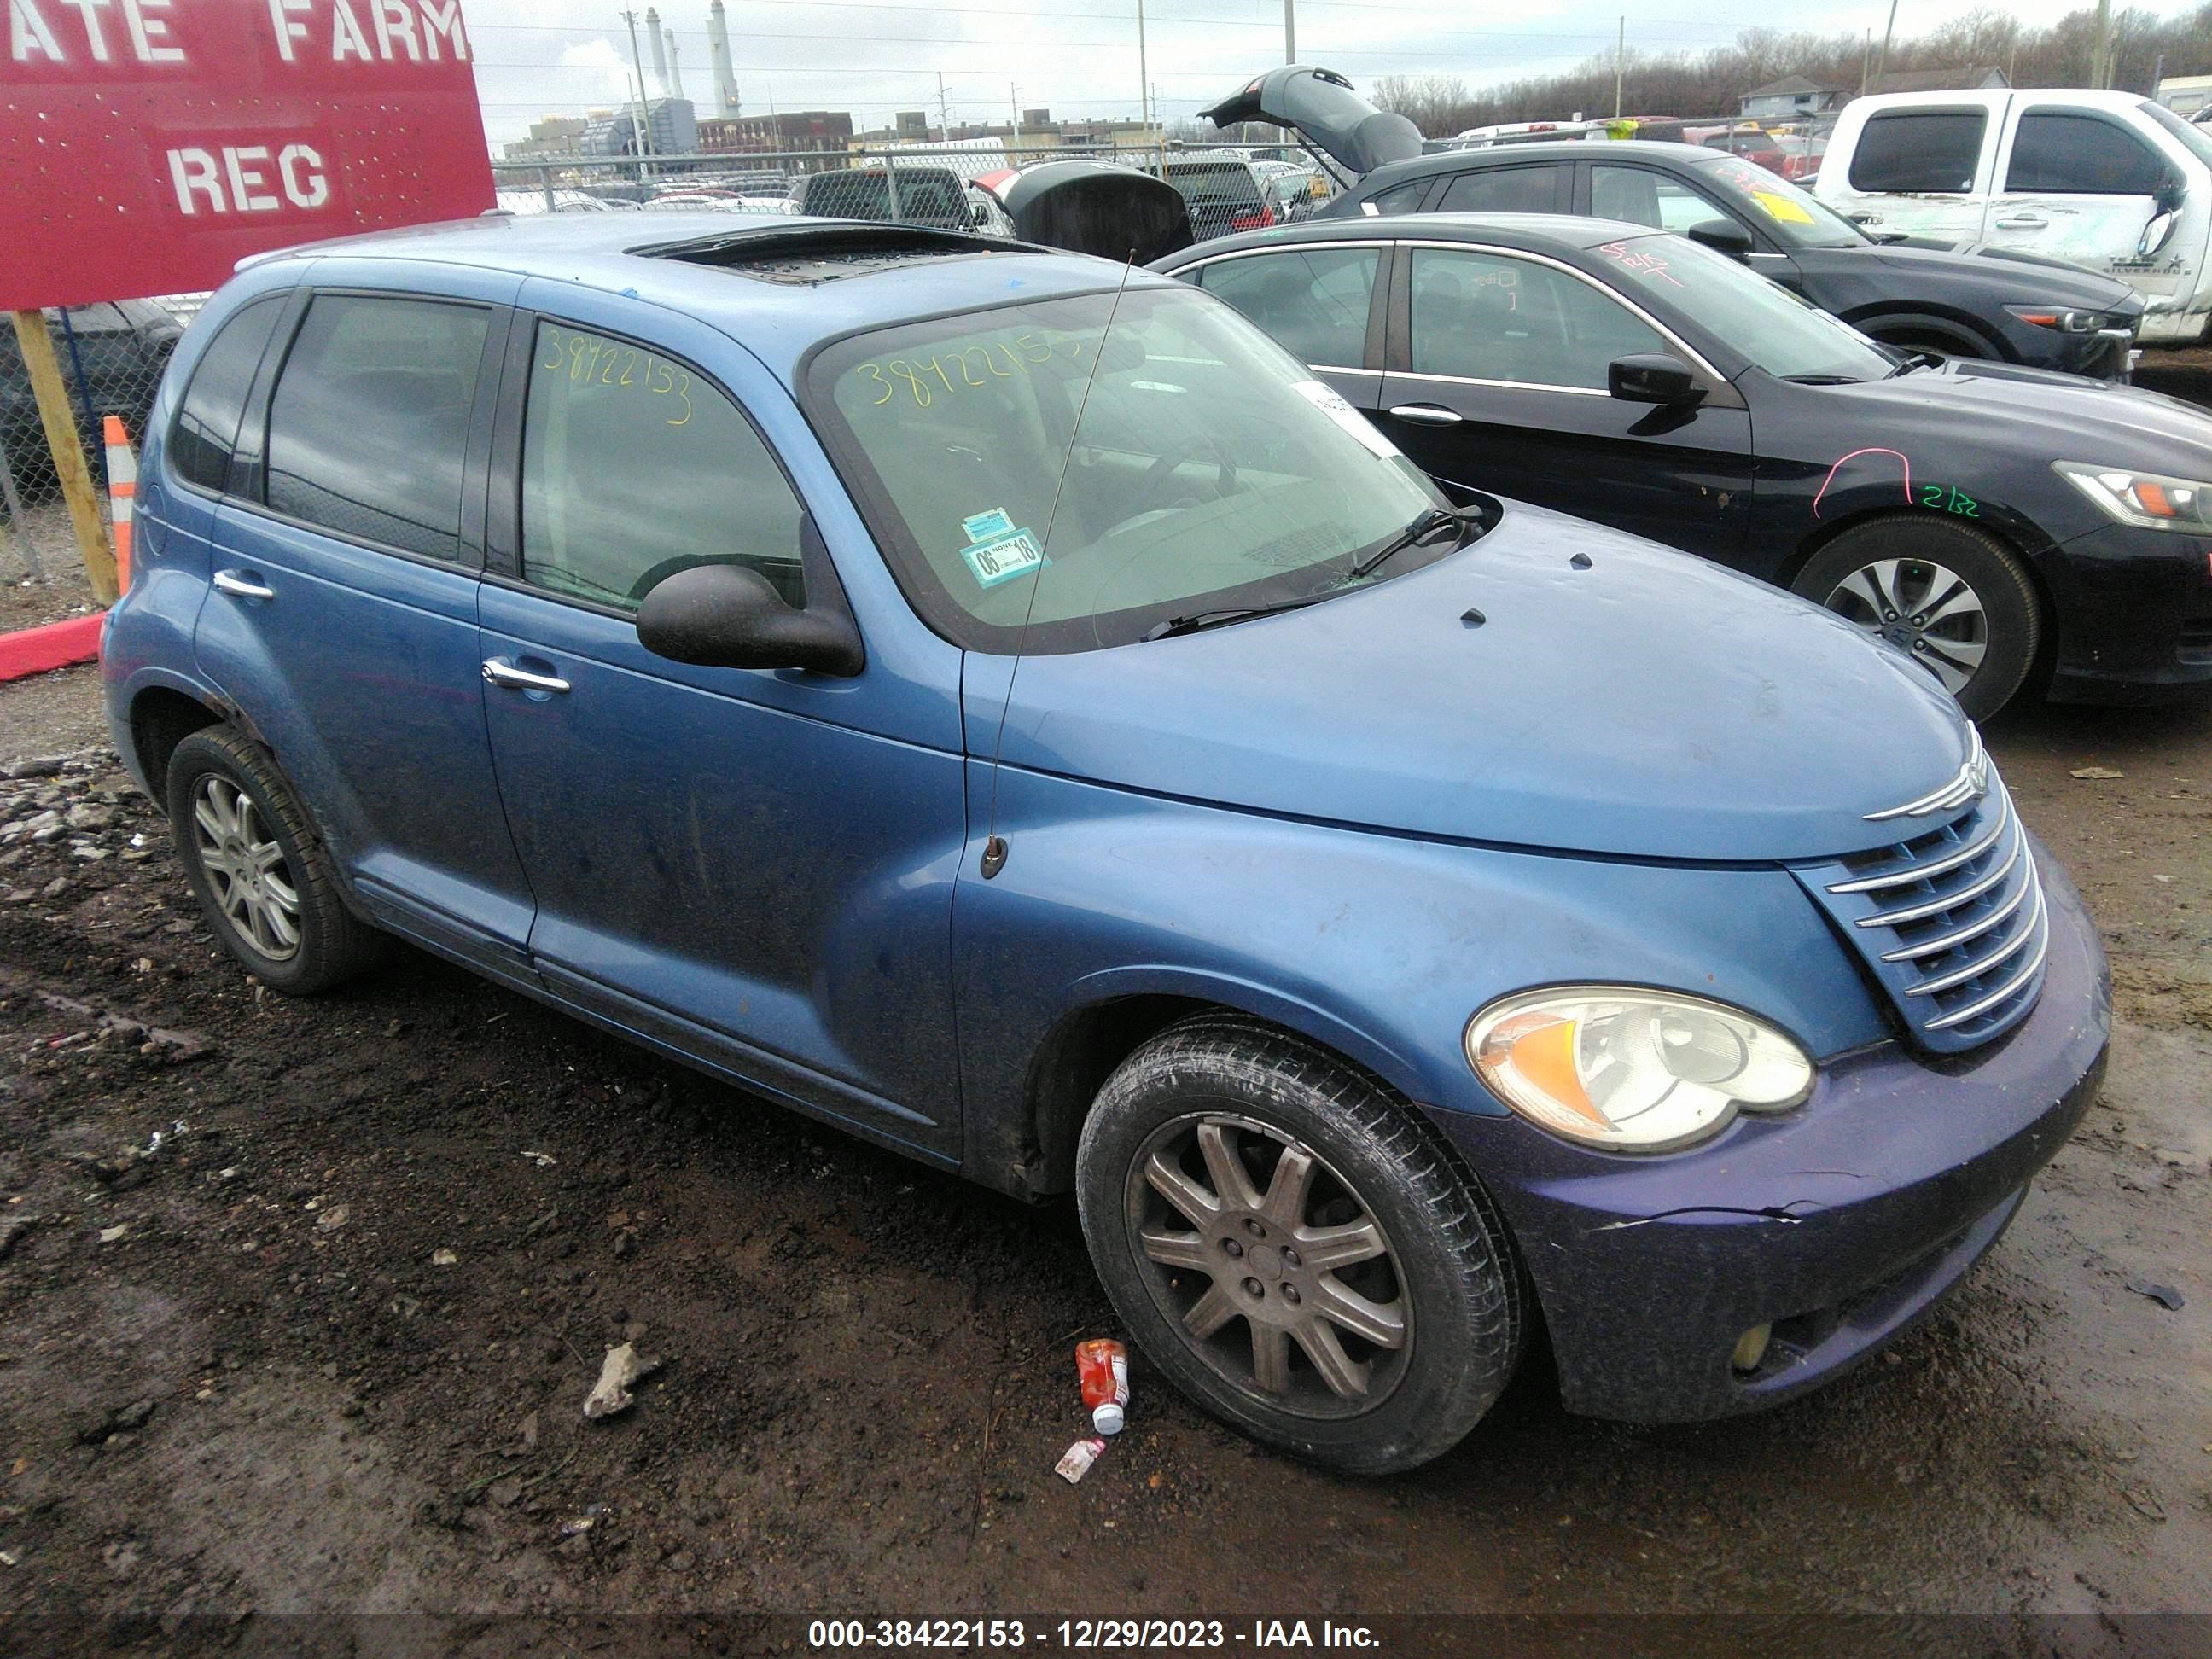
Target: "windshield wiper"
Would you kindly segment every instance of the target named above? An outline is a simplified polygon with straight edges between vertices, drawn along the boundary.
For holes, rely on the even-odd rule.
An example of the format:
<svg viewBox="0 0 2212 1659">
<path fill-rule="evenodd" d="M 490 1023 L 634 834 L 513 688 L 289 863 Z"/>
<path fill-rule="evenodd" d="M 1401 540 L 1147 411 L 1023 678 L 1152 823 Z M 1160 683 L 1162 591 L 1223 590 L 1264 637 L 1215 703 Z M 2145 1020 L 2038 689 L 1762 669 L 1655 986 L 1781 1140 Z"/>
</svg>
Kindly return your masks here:
<svg viewBox="0 0 2212 1659">
<path fill-rule="evenodd" d="M 1266 605 L 1217 608 L 1172 617 L 1157 624 L 1139 637 L 1144 643 L 1267 616 L 1290 611 L 1315 604 L 1342 590 L 1333 588 L 1326 592 Z"/>
<path fill-rule="evenodd" d="M 1480 506 L 1473 506 L 1453 509 L 1426 509 L 1401 530 L 1350 569 L 1349 577 L 1355 580 L 1369 575 L 1399 552 L 1425 541 L 1441 529 L 1457 526 L 1464 535 L 1468 526 L 1479 525 L 1486 512 Z"/>
<path fill-rule="evenodd" d="M 1784 380 L 1789 383 L 1808 386 L 1833 386 L 1861 383 L 1861 377 L 1832 374 L 1811 374 L 1782 376 Z"/>
<path fill-rule="evenodd" d="M 1921 369 L 1940 368 L 1946 360 L 1939 354 L 1924 351 L 1912 350 L 1904 352 L 1900 362 L 1884 378 L 1899 378 Z"/>
</svg>

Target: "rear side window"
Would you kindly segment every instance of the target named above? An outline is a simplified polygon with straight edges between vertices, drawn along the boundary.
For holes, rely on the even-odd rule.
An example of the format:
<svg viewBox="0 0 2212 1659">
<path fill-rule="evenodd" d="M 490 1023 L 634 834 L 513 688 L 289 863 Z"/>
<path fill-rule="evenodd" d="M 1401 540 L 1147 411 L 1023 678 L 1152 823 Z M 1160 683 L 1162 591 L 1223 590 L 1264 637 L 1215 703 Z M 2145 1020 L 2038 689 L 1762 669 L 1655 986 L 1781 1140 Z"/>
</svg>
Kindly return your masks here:
<svg viewBox="0 0 2212 1659">
<path fill-rule="evenodd" d="M 554 594 L 632 613 L 657 583 L 682 569 L 710 563 L 740 563 L 759 571 L 795 610 L 806 604 L 800 561 L 800 503 L 760 436 L 731 401 L 686 366 L 630 343 L 592 332 L 541 322 L 529 387 L 523 443 L 522 574 L 530 584 Z"/>
<path fill-rule="evenodd" d="M 1621 220 L 1681 234 L 1695 225 L 1716 220 L 1729 221 L 1731 216 L 1705 196 L 1671 177 L 1644 167 L 1600 164 L 1593 168 L 1591 178 L 1591 213 L 1595 217 Z"/>
<path fill-rule="evenodd" d="M 283 295 L 270 295 L 247 304 L 225 323 L 196 367 L 167 443 L 168 465 L 186 482 L 215 493 L 224 491 L 243 409 L 262 357 L 282 310 Z"/>
<path fill-rule="evenodd" d="M 2017 127 L 2004 187 L 2008 192 L 2154 195 L 2166 171 L 2159 156 L 2124 128 L 2092 116 L 2050 112 L 2025 114 Z"/>
<path fill-rule="evenodd" d="M 1432 181 L 1424 177 L 1385 191 L 1370 198 L 1363 205 L 1375 216 L 1416 212 Z"/>
<path fill-rule="evenodd" d="M 1412 368 L 1417 373 L 1493 381 L 1599 390 L 1608 385 L 1607 366 L 1617 356 L 1667 349 L 1663 337 L 1601 290 L 1565 271 L 1516 258 L 1456 250 L 1419 248 L 1413 250 L 1411 330 Z"/>
<path fill-rule="evenodd" d="M 1925 111 L 1905 109 L 1875 113 L 1863 130 L 1850 165 L 1849 179 L 1853 189 L 1869 192 L 1912 193 L 1957 193 L 1973 188 L 1987 118 L 1983 111 Z"/>
<path fill-rule="evenodd" d="M 1203 267 L 1197 274 L 1201 287 L 1229 301 L 1308 365 L 1356 368 L 1364 367 L 1371 299 L 1380 261 L 1379 248 L 1311 249 L 1228 259 Z"/>
<path fill-rule="evenodd" d="M 1435 210 L 1449 212 L 1502 212 L 1548 214 L 1558 211 L 1558 180 L 1561 169 L 1554 163 L 1479 169 L 1464 173 L 1451 180 Z"/>
<path fill-rule="evenodd" d="M 424 300 L 325 295 L 311 304 L 279 377 L 269 420 L 267 501 L 270 509 L 333 532 L 426 557 L 453 561 L 459 556 L 459 518 L 465 441 L 490 318 L 483 308 Z"/>
</svg>

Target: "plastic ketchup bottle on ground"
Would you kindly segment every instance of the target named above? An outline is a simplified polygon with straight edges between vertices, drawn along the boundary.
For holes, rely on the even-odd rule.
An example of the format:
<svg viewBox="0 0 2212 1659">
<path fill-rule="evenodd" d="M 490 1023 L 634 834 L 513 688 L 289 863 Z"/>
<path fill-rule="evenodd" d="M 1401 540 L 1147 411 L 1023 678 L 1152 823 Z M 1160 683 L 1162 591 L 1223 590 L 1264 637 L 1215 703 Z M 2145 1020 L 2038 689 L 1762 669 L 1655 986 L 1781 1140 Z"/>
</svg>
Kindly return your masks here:
<svg viewBox="0 0 2212 1659">
<path fill-rule="evenodd" d="M 1124 1426 L 1129 1393 L 1127 1351 L 1121 1342 L 1110 1339 L 1094 1339 L 1078 1343 L 1075 1352 L 1083 1402 L 1091 1410 L 1095 1432 L 1104 1437 L 1118 1434 Z"/>
</svg>

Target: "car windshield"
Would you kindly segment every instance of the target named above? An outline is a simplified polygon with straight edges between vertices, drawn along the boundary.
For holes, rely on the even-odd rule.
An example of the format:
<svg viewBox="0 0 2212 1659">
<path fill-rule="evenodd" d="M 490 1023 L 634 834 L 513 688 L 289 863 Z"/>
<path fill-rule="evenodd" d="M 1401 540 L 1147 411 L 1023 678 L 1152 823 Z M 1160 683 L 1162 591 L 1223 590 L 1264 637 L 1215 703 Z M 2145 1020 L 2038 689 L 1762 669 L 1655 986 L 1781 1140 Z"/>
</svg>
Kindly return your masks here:
<svg viewBox="0 0 2212 1659">
<path fill-rule="evenodd" d="M 2208 135 L 2203 128 L 2185 120 L 2165 106 L 2146 100 L 2140 107 L 2170 136 L 2184 145 L 2196 159 L 2212 167 L 2212 135 Z"/>
<path fill-rule="evenodd" d="M 1656 234 L 1601 245 L 1596 251 L 1624 285 L 1678 309 L 1770 374 L 1782 379 L 1869 380 L 1886 378 L 1897 363 L 1857 331 L 1727 257 L 1680 236 Z"/>
<path fill-rule="evenodd" d="M 1742 159 L 1726 158 L 1703 167 L 1698 176 L 1724 194 L 1784 246 L 1795 248 L 1840 248 L 1863 246 L 1870 240 L 1865 233 L 1814 196 L 1765 168 Z"/>
<path fill-rule="evenodd" d="M 1138 641 L 1163 623 L 1205 612 L 1313 599 L 1405 574 L 1452 550 L 1449 537 L 1408 548 L 1367 578 L 1352 568 L 1426 511 L 1447 505 L 1431 483 L 1340 398 L 1227 305 L 1179 284 L 1025 302 L 872 331 L 823 349 L 808 368 L 809 401 L 908 598 L 939 632 L 969 647 L 1000 653 L 1077 651 Z"/>
</svg>

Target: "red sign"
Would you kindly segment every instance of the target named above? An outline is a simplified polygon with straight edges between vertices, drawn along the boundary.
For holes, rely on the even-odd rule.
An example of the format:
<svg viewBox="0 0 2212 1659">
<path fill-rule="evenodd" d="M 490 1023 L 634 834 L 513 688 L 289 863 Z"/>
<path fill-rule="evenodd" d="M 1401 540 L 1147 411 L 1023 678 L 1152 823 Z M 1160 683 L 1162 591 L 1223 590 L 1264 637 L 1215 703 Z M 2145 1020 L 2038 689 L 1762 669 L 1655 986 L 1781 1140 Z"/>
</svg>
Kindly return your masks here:
<svg viewBox="0 0 2212 1659">
<path fill-rule="evenodd" d="M 6 23 L 0 79 L 0 309 L 17 309 L 206 289 L 218 286 L 243 256 L 358 230 L 476 215 L 495 200 L 459 0 L 0 0 Z"/>
</svg>

